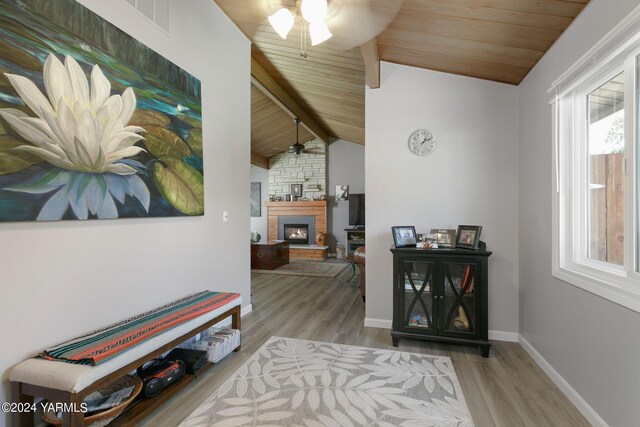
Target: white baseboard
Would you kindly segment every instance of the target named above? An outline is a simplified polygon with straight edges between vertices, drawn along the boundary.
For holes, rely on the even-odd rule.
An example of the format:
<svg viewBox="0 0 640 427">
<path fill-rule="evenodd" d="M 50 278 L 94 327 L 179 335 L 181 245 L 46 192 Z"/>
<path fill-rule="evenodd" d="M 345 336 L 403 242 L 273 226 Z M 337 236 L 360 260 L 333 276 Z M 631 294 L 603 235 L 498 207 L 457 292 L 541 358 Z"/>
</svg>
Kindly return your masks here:
<svg viewBox="0 0 640 427">
<path fill-rule="evenodd" d="M 608 425 L 598 414 L 582 397 L 553 367 L 521 334 L 520 336 L 519 343 L 532 358 L 551 379 L 562 392 L 576 407 L 589 422 L 594 426 L 598 426 L 607 427 Z"/>
<path fill-rule="evenodd" d="M 386 329 L 391 329 L 392 327 L 392 321 L 390 320 L 381 319 L 369 318 L 365 318 L 364 321 L 364 326 L 367 327 Z"/>
<path fill-rule="evenodd" d="M 513 332 L 493 330 L 489 330 L 488 333 L 489 340 L 509 342 L 515 342 L 515 343 L 519 342 L 519 333 Z"/>
<path fill-rule="evenodd" d="M 243 317 L 251 312 L 252 312 L 252 303 L 241 308 L 241 317 Z"/>
<path fill-rule="evenodd" d="M 582 414 L 592 425 L 597 426 L 608 427 L 608 425 L 598 414 L 580 395 L 553 367 L 527 340 L 518 333 L 514 332 L 489 330 L 489 340 L 512 342 L 519 343 L 524 349 L 540 367 L 552 380 L 560 390 L 576 407 Z M 369 327 L 387 329 L 391 329 L 392 325 L 392 321 L 383 319 L 365 318 L 364 323 L 364 327 Z"/>
</svg>

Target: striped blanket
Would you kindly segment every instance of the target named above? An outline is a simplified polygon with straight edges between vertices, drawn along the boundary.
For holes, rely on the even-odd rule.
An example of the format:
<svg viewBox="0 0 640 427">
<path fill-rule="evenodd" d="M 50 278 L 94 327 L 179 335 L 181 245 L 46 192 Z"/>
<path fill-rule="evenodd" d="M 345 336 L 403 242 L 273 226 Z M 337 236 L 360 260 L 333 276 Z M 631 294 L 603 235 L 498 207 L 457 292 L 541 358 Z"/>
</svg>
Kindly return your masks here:
<svg viewBox="0 0 640 427">
<path fill-rule="evenodd" d="M 65 342 L 44 351 L 36 356 L 50 360 L 56 360 L 70 363 L 88 365 L 96 365 L 106 361 L 131 348 L 163 332 L 222 306 L 239 297 L 239 294 L 222 292 L 203 291 L 185 297 L 158 308 Z"/>
</svg>

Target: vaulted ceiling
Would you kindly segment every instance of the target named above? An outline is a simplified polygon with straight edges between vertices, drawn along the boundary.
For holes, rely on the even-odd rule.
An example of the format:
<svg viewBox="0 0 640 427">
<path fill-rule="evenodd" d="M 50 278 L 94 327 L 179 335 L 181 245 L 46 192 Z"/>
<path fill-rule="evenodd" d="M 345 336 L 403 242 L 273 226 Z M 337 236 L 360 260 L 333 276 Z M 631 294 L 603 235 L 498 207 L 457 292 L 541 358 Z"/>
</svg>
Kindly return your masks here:
<svg viewBox="0 0 640 427">
<path fill-rule="evenodd" d="M 370 87 L 376 87 L 379 81 L 379 60 L 516 85 L 521 81 L 587 4 L 589 0 L 405 0 L 390 23 L 377 37 L 360 47 L 346 48 L 343 40 L 335 38 L 308 49 L 308 58 L 300 57 L 300 28 L 296 25 L 285 41 L 279 37 L 268 23 L 266 2 L 273 4 L 274 0 L 214 0 L 253 42 L 252 55 L 254 64 L 252 72 L 257 89 L 252 92 L 253 113 L 256 120 L 252 127 L 252 151 L 264 157 L 270 157 L 292 145 L 291 131 L 296 132 L 290 115 L 300 115 L 309 133 L 329 143 L 333 138 L 364 144 L 365 79 Z M 269 120 L 262 118 L 268 113 L 260 111 L 267 104 L 260 91 L 265 92 L 289 113 Z M 379 0 L 369 0 L 373 14 L 384 12 L 389 3 Z M 292 0 L 277 0 L 289 6 Z"/>
</svg>

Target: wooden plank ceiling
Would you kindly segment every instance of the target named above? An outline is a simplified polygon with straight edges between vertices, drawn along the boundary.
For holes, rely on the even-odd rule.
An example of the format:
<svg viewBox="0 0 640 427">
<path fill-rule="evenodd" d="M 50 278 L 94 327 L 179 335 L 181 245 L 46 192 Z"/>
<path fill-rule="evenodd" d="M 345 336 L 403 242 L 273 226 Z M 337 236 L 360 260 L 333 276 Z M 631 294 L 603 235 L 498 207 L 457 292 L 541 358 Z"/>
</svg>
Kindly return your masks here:
<svg viewBox="0 0 640 427">
<path fill-rule="evenodd" d="M 362 49 L 356 48 L 346 49 L 336 37 L 317 46 L 309 46 L 307 58 L 300 58 L 300 30 L 297 23 L 286 40 L 281 39 L 268 23 L 269 6 L 279 1 L 291 6 L 294 0 L 214 0 L 253 42 L 252 56 L 330 137 L 364 144 L 365 65 L 362 54 L 367 58 L 367 74 L 370 81 L 376 74 L 377 59 L 422 68 L 517 85 L 527 74 L 587 4 L 589 0 L 404 0 L 399 12 L 384 31 Z M 251 139 L 261 154 L 269 156 L 266 146 L 277 143 L 279 147 L 290 146 L 289 140 L 276 143 L 277 137 L 271 136 L 270 143 L 256 136 L 269 133 L 255 127 L 256 137 Z M 372 2 L 373 13 L 384 13 L 385 2 Z M 269 121 L 264 121 L 262 126 L 270 126 Z M 328 0 L 337 2 L 350 0 Z"/>
<path fill-rule="evenodd" d="M 252 153 L 265 158 L 269 158 L 277 154 L 287 151 L 290 146 L 295 143 L 296 137 L 296 128 L 292 117 L 254 85 L 251 85 L 251 137 Z M 300 134 L 299 139 L 302 144 L 308 141 L 313 140 L 314 136 L 304 127 L 300 125 Z"/>
<path fill-rule="evenodd" d="M 423 68 L 518 85 L 527 74 L 587 4 L 589 0 L 405 0 L 400 11 L 392 23 L 377 39 L 381 60 Z"/>
</svg>

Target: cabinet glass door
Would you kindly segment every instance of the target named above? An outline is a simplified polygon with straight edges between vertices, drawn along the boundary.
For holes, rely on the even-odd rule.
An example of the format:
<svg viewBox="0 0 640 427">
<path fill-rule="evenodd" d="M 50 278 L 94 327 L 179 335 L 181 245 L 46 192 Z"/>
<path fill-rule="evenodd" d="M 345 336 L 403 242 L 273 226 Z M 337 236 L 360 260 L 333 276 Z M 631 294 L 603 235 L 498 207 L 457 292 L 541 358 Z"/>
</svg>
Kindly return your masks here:
<svg viewBox="0 0 640 427">
<path fill-rule="evenodd" d="M 450 262 L 443 262 L 444 290 L 443 294 L 440 298 L 440 319 L 441 331 L 443 335 L 464 336 L 475 335 L 478 327 L 476 314 L 478 299 L 476 282 L 479 271 L 478 265 L 475 263 L 460 262 L 456 263 Z"/>
<path fill-rule="evenodd" d="M 402 263 L 401 274 L 403 274 L 399 283 L 402 288 L 400 303 L 400 312 L 404 316 L 401 320 L 401 326 L 406 329 L 411 330 L 419 329 L 421 333 L 427 333 L 431 330 L 435 333 L 437 326 L 437 314 L 434 313 L 434 302 L 433 304 L 435 266 L 433 262 L 404 260 Z"/>
</svg>

